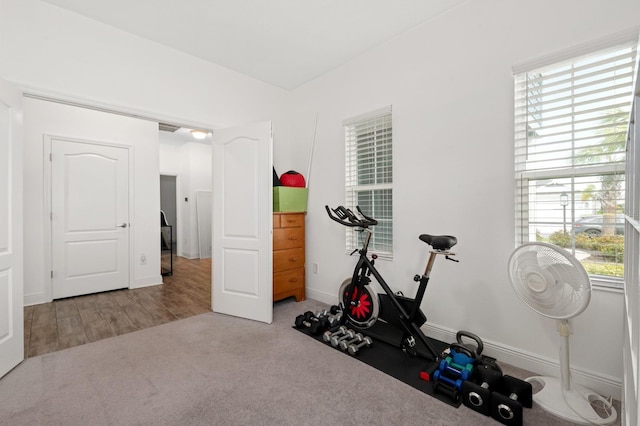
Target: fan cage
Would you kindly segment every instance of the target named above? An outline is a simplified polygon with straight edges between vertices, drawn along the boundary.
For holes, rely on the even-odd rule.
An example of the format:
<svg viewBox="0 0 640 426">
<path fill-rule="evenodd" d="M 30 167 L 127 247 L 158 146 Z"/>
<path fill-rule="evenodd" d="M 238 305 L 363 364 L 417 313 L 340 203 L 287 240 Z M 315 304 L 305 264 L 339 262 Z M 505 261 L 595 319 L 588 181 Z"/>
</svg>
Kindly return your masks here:
<svg viewBox="0 0 640 426">
<path fill-rule="evenodd" d="M 509 276 L 515 292 L 520 299 L 533 310 L 544 316 L 555 319 L 569 319 L 581 313 L 589 304 L 591 292 L 591 285 L 589 277 L 581 263 L 568 251 L 552 244 L 540 242 L 530 242 L 519 246 L 512 254 L 509 261 Z"/>
</svg>

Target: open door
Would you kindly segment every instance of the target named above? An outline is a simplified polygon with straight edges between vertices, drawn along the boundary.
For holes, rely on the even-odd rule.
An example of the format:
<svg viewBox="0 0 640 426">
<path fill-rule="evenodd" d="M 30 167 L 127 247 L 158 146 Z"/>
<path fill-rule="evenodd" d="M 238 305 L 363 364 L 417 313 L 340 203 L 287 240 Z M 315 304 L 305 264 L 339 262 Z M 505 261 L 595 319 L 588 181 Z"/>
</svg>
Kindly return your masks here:
<svg viewBox="0 0 640 426">
<path fill-rule="evenodd" d="M 237 128 L 217 130 L 213 132 L 213 174 L 213 259 L 212 276 L 213 280 L 212 301 L 213 311 L 268 323 L 272 322 L 273 307 L 272 266 L 272 144 L 271 122 L 261 122 Z"/>
<path fill-rule="evenodd" d="M 23 188 L 22 183 L 22 112 L 21 108 L 22 96 L 20 92 L 8 83 L 0 80 L 0 378 L 24 359 L 23 296 L 23 245 L 22 226 L 23 222 L 22 195 Z"/>
</svg>

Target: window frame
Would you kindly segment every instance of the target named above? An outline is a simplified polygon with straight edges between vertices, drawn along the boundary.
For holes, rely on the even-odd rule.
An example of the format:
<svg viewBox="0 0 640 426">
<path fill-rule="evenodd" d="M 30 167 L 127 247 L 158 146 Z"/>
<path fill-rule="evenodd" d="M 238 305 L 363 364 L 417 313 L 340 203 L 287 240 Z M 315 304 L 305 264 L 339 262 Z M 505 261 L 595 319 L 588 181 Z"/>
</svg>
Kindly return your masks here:
<svg viewBox="0 0 640 426">
<path fill-rule="evenodd" d="M 393 259 L 393 132 L 392 107 L 389 106 L 344 120 L 343 124 L 345 133 L 345 206 L 355 212 L 359 196 L 370 194 L 369 208 L 360 205 L 364 213 L 378 220 L 378 225 L 372 228 L 373 234 L 370 242 L 369 249 L 377 254 L 380 259 Z M 361 246 L 363 235 L 354 228 L 346 228 L 345 252 L 349 254 Z"/>
<path fill-rule="evenodd" d="M 568 203 L 571 227 L 579 219 L 575 214 L 575 194 L 579 193 L 574 185 L 576 179 L 609 175 L 617 176 L 622 185 L 618 199 L 624 202 L 625 188 L 625 170 L 626 156 L 623 148 L 617 161 L 603 162 L 599 164 L 582 164 L 576 167 L 576 157 L 579 150 L 572 146 L 571 155 L 565 158 L 570 159 L 571 164 L 564 167 L 543 168 L 527 170 L 527 162 L 535 149 L 529 146 L 529 140 L 535 131 L 529 124 L 530 116 L 536 115 L 528 97 L 541 98 L 546 95 L 539 93 L 535 96 L 530 96 L 536 89 L 529 86 L 527 76 L 538 73 L 543 81 L 542 73 L 552 69 L 560 69 L 568 64 L 576 64 L 588 57 L 595 57 L 605 52 L 631 48 L 631 68 L 635 61 L 637 38 L 637 32 L 629 31 L 614 35 L 606 39 L 576 47 L 545 58 L 533 60 L 526 64 L 513 67 L 514 76 L 514 152 L 515 190 L 515 242 L 516 246 L 530 240 L 531 236 L 530 223 L 543 223 L 529 220 L 532 213 L 530 209 L 531 203 L 540 203 L 529 199 L 532 195 L 529 191 L 529 186 L 532 181 L 540 181 L 569 180 Z M 590 274 L 593 283 L 601 286 L 619 289 L 623 286 L 623 277 Z M 571 111 L 571 134 L 575 133 L 574 127 L 578 113 Z M 571 246 L 569 250 L 575 253 L 575 234 L 571 231 Z M 570 98 L 572 101 L 579 96 L 573 92 L 574 78 L 572 74 L 571 83 L 572 93 Z M 631 104 L 633 81 L 629 85 L 629 108 Z M 545 100 L 541 103 L 548 105 L 552 102 Z M 564 218 L 563 226 L 568 222 Z"/>
</svg>

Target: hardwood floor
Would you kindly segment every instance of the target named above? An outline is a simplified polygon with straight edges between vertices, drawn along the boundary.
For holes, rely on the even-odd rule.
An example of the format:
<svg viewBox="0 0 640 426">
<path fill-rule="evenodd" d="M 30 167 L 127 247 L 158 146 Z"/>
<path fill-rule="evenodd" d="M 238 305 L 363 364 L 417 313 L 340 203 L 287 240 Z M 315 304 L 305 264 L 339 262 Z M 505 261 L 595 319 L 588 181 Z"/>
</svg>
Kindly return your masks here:
<svg viewBox="0 0 640 426">
<path fill-rule="evenodd" d="M 201 259 L 190 260 L 175 256 L 173 267 L 173 275 L 163 277 L 164 284 L 132 290 L 126 289 L 56 300 L 50 303 L 24 307 L 24 328 L 25 358 L 44 354 L 185 318 L 211 311 L 211 259 Z"/>
</svg>

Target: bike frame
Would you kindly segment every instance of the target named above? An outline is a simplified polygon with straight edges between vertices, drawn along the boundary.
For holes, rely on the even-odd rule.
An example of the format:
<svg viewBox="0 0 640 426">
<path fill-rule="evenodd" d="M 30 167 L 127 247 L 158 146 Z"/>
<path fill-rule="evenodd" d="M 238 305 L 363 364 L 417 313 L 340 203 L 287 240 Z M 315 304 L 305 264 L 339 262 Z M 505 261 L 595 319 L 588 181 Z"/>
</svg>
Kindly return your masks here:
<svg viewBox="0 0 640 426">
<path fill-rule="evenodd" d="M 428 283 L 431 270 L 435 261 L 435 257 L 439 254 L 451 254 L 448 252 L 441 252 L 431 251 L 424 274 L 419 277 L 419 286 L 415 297 L 413 300 L 413 306 L 410 312 L 400 302 L 390 287 L 375 267 L 373 262 L 367 257 L 369 243 L 372 233 L 367 227 L 362 230 L 367 233 L 362 248 L 358 250 L 359 255 L 359 259 L 354 270 L 351 285 L 347 288 L 346 301 L 351 302 L 354 289 L 359 287 L 363 287 L 370 282 L 369 276 L 372 275 L 388 296 L 390 301 L 398 312 L 400 317 L 400 322 L 406 334 L 415 338 L 417 337 L 427 349 L 434 361 L 438 361 L 440 356 L 419 326 L 415 321 L 420 310 L 420 306 Z M 343 315 L 343 321 L 346 322 L 348 315 Z M 342 307 L 346 310 L 348 306 Z"/>
</svg>

